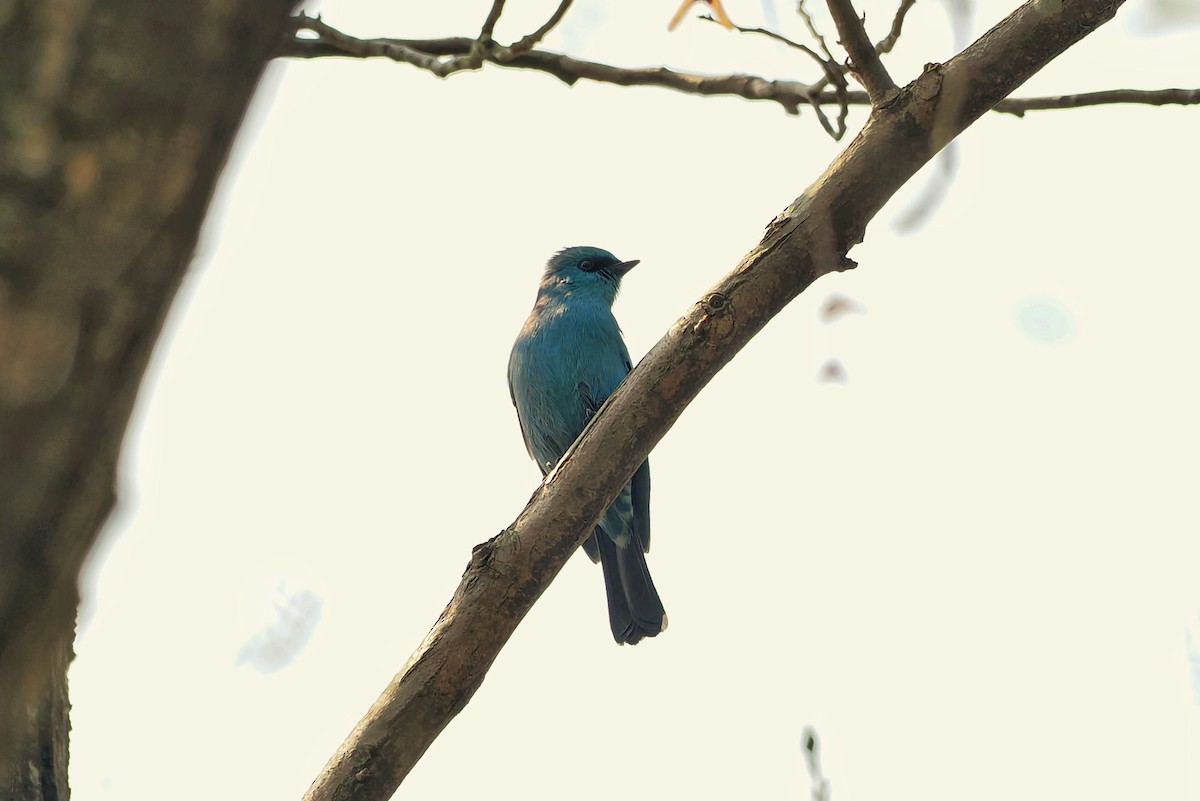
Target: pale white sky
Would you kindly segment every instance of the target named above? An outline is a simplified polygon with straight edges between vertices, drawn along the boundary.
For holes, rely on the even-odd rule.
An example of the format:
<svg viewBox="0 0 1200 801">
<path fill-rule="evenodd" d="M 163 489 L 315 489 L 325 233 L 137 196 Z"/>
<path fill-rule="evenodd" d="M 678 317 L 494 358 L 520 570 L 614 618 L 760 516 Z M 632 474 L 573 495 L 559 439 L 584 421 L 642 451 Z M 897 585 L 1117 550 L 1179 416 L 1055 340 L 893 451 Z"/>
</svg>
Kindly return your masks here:
<svg viewBox="0 0 1200 801">
<path fill-rule="evenodd" d="M 1200 648 L 1200 515 L 1195 499 L 1200 445 L 1196 233 L 1200 109 L 1113 107 L 985 118 L 960 139 L 958 175 L 936 216 L 914 235 L 897 235 L 893 224 L 925 184 L 921 175 L 870 226 L 854 272 L 823 278 L 774 321 L 698 398 L 653 454 L 653 572 L 671 618 L 669 632 L 634 649 L 611 642 L 599 569 L 574 558 L 518 631 L 479 692 L 410 775 L 398 798 L 807 798 L 800 731 L 816 726 L 834 799 L 1200 799 L 1200 691 L 1189 654 Z M 454 589 L 472 547 L 511 523 L 537 484 L 505 387 L 505 362 L 547 256 L 562 245 L 595 244 L 643 262 L 628 278 L 616 311 L 636 359 L 757 241 L 763 229 L 840 151 L 809 116 L 790 118 L 773 105 L 581 83 L 569 90 L 548 76 L 493 68 L 444 80 L 383 60 L 275 63 L 256 101 L 142 396 L 125 454 L 121 506 L 87 571 L 73 693 L 72 782 L 76 801 L 227 798 L 296 799 L 425 634 Z M 812 79 L 810 64 L 780 47 L 692 20 L 666 34 L 675 2 L 580 2 L 545 45 L 603 61 Z M 1149 0 L 1134 0 L 1121 17 L 1033 78 L 1023 94 L 1200 85 L 1197 33 L 1147 35 Z M 359 36 L 475 34 L 489 4 L 329 0 L 325 19 Z M 917 3 L 890 68 L 901 83 L 953 51 L 941 4 Z M 511 2 L 497 35 L 513 39 L 540 24 L 554 1 Z M 816 311 L 836 291 L 867 310 L 824 325 Z M 974 36 L 1007 14 L 1016 0 L 983 0 L 975 15 Z M 735 21 L 759 24 L 759 0 L 727 0 Z M 891 19 L 892 2 L 863 3 L 874 35 Z M 817 382 L 828 357 L 845 364 L 847 385 Z M 777 16 L 799 38 L 789 2 Z"/>
</svg>

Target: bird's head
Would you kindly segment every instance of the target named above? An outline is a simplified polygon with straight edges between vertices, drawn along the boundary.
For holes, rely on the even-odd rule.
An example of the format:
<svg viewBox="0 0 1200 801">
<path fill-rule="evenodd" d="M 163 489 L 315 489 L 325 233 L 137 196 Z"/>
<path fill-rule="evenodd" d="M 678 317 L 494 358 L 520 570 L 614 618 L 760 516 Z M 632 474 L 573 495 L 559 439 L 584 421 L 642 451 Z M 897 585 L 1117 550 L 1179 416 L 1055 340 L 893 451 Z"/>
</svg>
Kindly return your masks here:
<svg viewBox="0 0 1200 801">
<path fill-rule="evenodd" d="M 567 247 L 555 254 L 548 262 L 540 287 L 543 292 L 559 295 L 604 299 L 610 306 L 618 293 L 621 278 L 639 262 L 635 260 L 622 262 L 610 252 L 600 248 L 588 246 Z"/>
</svg>

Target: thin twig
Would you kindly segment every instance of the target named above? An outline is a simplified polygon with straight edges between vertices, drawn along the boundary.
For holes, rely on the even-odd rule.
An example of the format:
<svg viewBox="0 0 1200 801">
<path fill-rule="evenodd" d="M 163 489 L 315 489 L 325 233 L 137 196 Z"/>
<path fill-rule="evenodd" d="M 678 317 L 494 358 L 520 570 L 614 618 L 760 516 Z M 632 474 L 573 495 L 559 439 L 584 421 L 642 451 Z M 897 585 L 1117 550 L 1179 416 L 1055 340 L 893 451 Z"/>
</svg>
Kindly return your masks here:
<svg viewBox="0 0 1200 801">
<path fill-rule="evenodd" d="M 550 31 L 559 24 L 565 14 L 572 4 L 573 0 L 562 0 L 558 7 L 548 20 L 538 29 L 507 48 L 503 53 L 498 54 L 498 60 L 510 60 L 514 56 L 528 51 L 541 42 Z"/>
<path fill-rule="evenodd" d="M 894 98 L 898 90 L 894 82 L 881 62 L 873 44 L 869 40 L 862 22 L 855 11 L 851 0 L 827 0 L 827 4 L 838 30 L 840 42 L 850 56 L 850 68 L 867 91 L 874 105 L 878 106 Z"/>
<path fill-rule="evenodd" d="M 490 43 L 493 37 L 495 27 L 503 11 L 505 0 L 493 0 L 493 3 L 485 20 L 478 38 L 480 42 L 486 42 Z"/>
<path fill-rule="evenodd" d="M 831 61 L 836 61 L 828 47 L 824 36 L 820 33 L 816 27 L 815 22 L 805 7 L 804 0 L 798 0 L 797 5 L 797 12 L 801 17 L 805 24 L 810 34 L 819 44 L 827 59 Z"/>
<path fill-rule="evenodd" d="M 817 117 L 819 123 L 828 135 L 836 141 L 840 141 L 846 132 L 845 121 L 845 116 L 839 111 L 837 126 L 831 124 L 821 105 L 814 99 L 810 99 L 810 105 Z"/>
<path fill-rule="evenodd" d="M 838 87 L 839 96 L 844 97 L 847 88 L 844 75 L 847 69 L 834 58 L 824 37 L 817 28 L 814 19 L 805 7 L 804 0 L 797 0 L 797 13 L 802 19 L 809 33 L 819 45 L 826 58 L 825 63 L 836 66 L 837 78 L 833 77 L 827 70 L 825 78 L 814 84 L 814 89 L 820 91 L 831 83 Z M 839 128 L 844 127 L 844 121 L 848 113 L 848 108 L 842 104 L 839 113 Z"/>
<path fill-rule="evenodd" d="M 847 86 L 844 76 L 844 69 L 831 58 L 824 58 L 806 45 L 796 42 L 776 32 L 763 28 L 750 28 L 735 26 L 736 30 L 742 33 L 757 34 L 770 38 L 805 53 L 821 67 L 826 78 L 815 87 L 819 90 L 809 94 L 808 99 L 823 129 L 836 141 L 840 141 L 846 132 L 845 121 L 848 115 L 848 105 L 844 102 Z M 818 99 L 820 89 L 831 82 L 834 86 L 838 97 L 839 111 L 836 125 L 831 124 Z M 701 18 L 716 23 L 711 17 L 706 16 Z"/>
<path fill-rule="evenodd" d="M 908 11 L 914 5 L 916 0 L 900 0 L 889 34 L 875 45 L 876 54 L 882 55 L 891 52 L 901 35 L 903 24 Z"/>
<path fill-rule="evenodd" d="M 917 0 L 901 0 L 894 16 L 890 32 L 886 37 L 875 45 L 876 53 L 881 55 L 891 52 L 900 37 L 904 21 L 908 12 Z M 817 30 L 813 18 L 804 7 L 804 0 L 798 0 L 797 12 L 802 18 L 811 35 L 818 41 L 831 63 L 836 63 L 829 51 L 823 36 Z M 814 85 L 819 89 L 823 89 L 827 84 L 823 82 Z M 846 71 L 844 66 L 838 64 L 841 74 Z"/>
<path fill-rule="evenodd" d="M 806 45 L 799 43 L 773 31 L 763 28 L 749 28 L 735 25 L 734 29 L 741 33 L 762 35 L 782 43 L 792 48 L 799 50 L 809 56 L 823 68 L 827 68 L 827 60 Z M 719 21 L 710 16 L 706 15 L 700 19 L 710 22 L 719 23 Z"/>
</svg>

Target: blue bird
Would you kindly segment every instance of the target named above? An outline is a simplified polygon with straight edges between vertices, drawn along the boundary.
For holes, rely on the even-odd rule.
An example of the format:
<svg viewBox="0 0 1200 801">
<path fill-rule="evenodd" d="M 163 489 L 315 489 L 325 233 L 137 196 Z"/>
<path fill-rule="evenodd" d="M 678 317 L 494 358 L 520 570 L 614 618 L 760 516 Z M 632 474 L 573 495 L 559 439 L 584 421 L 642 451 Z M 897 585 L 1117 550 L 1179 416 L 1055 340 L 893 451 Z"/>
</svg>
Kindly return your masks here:
<svg viewBox="0 0 1200 801">
<path fill-rule="evenodd" d="M 638 261 L 623 262 L 607 251 L 596 247 L 569 247 L 555 254 L 547 264 L 532 311 L 514 345 L 508 365 L 508 384 L 526 446 L 544 476 L 552 470 L 592 417 L 632 368 L 631 358 L 611 309 L 623 277 Z M 645 555 L 650 543 L 649 508 L 650 478 L 646 460 L 606 511 L 582 548 L 594 562 L 599 561 L 603 570 L 612 632 L 616 642 L 634 644 L 666 629 L 667 617 L 648 570 Z"/>
</svg>

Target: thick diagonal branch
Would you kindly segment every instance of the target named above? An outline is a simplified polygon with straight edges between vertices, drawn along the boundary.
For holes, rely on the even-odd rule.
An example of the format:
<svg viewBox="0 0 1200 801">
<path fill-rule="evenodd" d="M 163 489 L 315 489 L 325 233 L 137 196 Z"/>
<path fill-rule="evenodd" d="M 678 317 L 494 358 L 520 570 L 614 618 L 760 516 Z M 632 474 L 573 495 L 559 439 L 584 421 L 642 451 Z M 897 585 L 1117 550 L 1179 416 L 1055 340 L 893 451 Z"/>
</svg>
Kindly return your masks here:
<svg viewBox="0 0 1200 801">
<path fill-rule="evenodd" d="M 945 66 L 932 66 L 885 107 L 878 107 L 856 139 L 823 174 L 768 226 L 762 241 L 728 275 L 679 319 L 615 392 L 511 526 L 475 551 L 455 595 L 418 649 L 341 746 L 306 794 L 307 801 L 386 801 L 444 727 L 467 704 L 518 624 L 578 547 L 617 492 L 699 391 L 768 321 L 820 275 L 853 266 L 846 255 L 887 200 L 954 137 L 1060 53 L 1112 17 L 1122 0 L 1072 0 L 1047 13 L 1041 0 L 1031 0 Z"/>
</svg>

